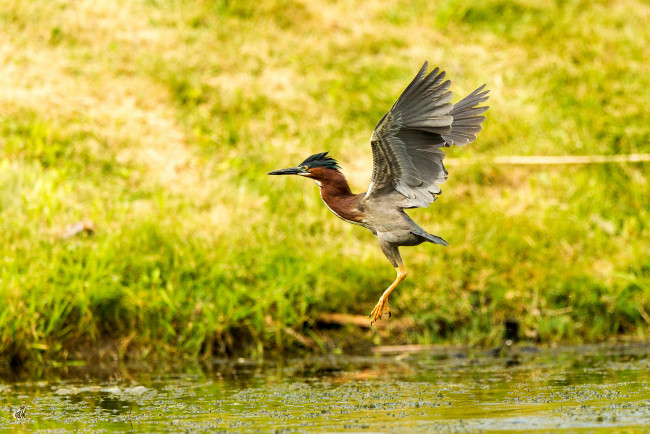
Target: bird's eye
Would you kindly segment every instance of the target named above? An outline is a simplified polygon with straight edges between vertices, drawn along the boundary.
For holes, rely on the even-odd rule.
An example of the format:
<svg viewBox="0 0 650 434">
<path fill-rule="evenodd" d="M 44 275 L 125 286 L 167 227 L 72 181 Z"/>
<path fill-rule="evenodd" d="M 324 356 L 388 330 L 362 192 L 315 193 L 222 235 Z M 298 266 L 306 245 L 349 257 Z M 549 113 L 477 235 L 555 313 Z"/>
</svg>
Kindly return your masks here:
<svg viewBox="0 0 650 434">
<path fill-rule="evenodd" d="M 302 166 L 302 169 L 306 171 L 308 170 L 308 166 Z"/>
</svg>

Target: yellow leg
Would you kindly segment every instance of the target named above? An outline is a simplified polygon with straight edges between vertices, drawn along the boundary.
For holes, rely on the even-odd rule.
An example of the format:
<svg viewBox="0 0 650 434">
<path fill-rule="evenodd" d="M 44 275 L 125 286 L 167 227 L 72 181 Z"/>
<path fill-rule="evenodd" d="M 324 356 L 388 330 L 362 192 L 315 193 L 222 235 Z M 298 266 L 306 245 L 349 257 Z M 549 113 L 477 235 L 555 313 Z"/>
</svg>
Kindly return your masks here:
<svg viewBox="0 0 650 434">
<path fill-rule="evenodd" d="M 396 288 L 398 284 L 404 280 L 407 274 L 406 269 L 404 265 L 400 265 L 396 268 L 397 276 L 395 280 L 384 292 L 380 298 L 378 302 L 372 311 L 370 315 L 371 320 L 371 324 L 378 320 L 382 318 L 384 311 L 388 314 L 389 318 L 391 316 L 388 304 L 388 297 L 392 291 Z"/>
</svg>

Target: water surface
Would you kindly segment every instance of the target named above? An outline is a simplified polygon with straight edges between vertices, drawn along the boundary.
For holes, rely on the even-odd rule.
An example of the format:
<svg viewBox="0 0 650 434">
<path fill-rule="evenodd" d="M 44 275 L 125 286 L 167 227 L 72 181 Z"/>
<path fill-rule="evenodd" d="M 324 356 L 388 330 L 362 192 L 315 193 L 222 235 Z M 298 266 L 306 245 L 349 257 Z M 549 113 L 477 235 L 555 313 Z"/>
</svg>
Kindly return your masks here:
<svg viewBox="0 0 650 434">
<path fill-rule="evenodd" d="M 498 355 L 488 352 L 429 351 L 418 353 L 396 353 L 363 357 L 323 356 L 281 361 L 217 360 L 206 365 L 106 367 L 85 366 L 63 368 L 27 379 L 5 372 L 0 383 L 3 410 L 0 414 L 0 432 L 67 432 L 90 431 L 175 432 L 495 432 L 609 432 L 650 433 L 650 363 L 647 357 L 650 348 L 644 344 L 612 347 L 576 347 L 548 350 L 522 348 L 503 351 Z M 18 420 L 12 415 L 21 405 L 25 406 L 26 418 Z"/>
</svg>

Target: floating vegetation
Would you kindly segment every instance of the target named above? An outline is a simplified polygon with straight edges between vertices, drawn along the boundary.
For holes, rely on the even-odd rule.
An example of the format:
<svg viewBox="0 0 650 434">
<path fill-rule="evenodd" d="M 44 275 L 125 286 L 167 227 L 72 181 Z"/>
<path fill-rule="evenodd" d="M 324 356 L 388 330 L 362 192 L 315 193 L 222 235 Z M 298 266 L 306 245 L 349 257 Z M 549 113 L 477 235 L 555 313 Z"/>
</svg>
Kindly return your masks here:
<svg viewBox="0 0 650 434">
<path fill-rule="evenodd" d="M 148 432 L 206 431 L 269 432 L 308 432 L 369 430 L 387 432 L 445 432 L 565 430 L 588 429 L 590 433 L 623 430 L 630 433 L 643 432 L 650 422 L 650 373 L 647 360 L 648 346 L 622 348 L 600 347 L 578 347 L 532 352 L 518 350 L 520 363 L 509 366 L 507 357 L 469 351 L 408 353 L 367 357 L 319 357 L 289 361 L 259 362 L 248 360 L 217 360 L 201 367 L 194 365 L 181 370 L 143 367 L 136 369 L 112 368 L 109 375 L 83 367 L 68 369 L 64 375 L 32 382 L 0 382 L 4 399 L 25 402 L 14 414 L 16 419 L 5 423 L 21 424 L 23 429 L 65 432 L 104 430 Z M 31 409 L 29 419 L 24 419 L 26 404 Z"/>
</svg>

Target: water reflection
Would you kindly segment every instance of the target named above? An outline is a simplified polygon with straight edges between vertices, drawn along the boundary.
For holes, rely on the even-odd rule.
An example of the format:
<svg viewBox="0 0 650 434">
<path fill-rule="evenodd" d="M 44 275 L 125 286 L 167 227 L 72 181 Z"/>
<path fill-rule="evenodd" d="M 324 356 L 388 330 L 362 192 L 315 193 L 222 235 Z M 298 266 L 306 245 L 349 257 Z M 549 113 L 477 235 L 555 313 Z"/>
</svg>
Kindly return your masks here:
<svg viewBox="0 0 650 434">
<path fill-rule="evenodd" d="M 297 430 L 302 431 L 326 431 L 456 432 L 522 430 L 588 429 L 592 432 L 623 429 L 629 432 L 644 432 L 650 421 L 650 375 L 647 345 L 623 347 L 580 347 L 540 351 L 512 350 L 495 357 L 488 353 L 443 353 L 395 354 L 367 357 L 317 356 L 293 360 L 261 361 L 242 360 L 217 360 L 207 365 L 157 366 L 111 366 L 104 370 L 79 366 L 39 373 L 36 379 L 16 378 L 5 372 L 0 383 L 4 409 L 26 407 L 26 417 L 18 419 L 8 410 L 4 416 L 4 427 L 11 432 L 55 430 L 60 432 L 86 430 L 173 432 L 180 431 L 232 430 L 242 432 Z"/>
</svg>

